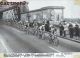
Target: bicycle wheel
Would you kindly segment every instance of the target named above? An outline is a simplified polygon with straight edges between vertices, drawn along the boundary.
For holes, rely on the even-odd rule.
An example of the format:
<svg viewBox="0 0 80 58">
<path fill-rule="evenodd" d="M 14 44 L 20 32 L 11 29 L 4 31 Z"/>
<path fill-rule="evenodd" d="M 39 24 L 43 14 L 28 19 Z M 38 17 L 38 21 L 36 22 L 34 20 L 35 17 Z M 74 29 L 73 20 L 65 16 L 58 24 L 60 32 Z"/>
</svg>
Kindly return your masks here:
<svg viewBox="0 0 80 58">
<path fill-rule="evenodd" d="M 39 33 L 39 39 L 43 38 L 42 37 L 41 33 L 40 35 Z"/>
<path fill-rule="evenodd" d="M 54 46 L 58 46 L 59 44 L 59 40 L 58 39 L 54 39 L 54 43 L 53 41 Z"/>
<path fill-rule="evenodd" d="M 49 40 L 49 44 L 52 44 L 53 42 L 50 38 Z"/>
</svg>

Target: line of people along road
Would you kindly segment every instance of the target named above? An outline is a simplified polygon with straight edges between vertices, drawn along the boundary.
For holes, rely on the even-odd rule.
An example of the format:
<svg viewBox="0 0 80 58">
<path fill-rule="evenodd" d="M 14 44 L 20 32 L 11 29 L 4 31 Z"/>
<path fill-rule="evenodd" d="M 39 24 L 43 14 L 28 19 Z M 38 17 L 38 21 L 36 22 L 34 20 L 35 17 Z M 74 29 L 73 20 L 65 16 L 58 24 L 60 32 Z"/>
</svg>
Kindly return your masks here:
<svg viewBox="0 0 80 58">
<path fill-rule="evenodd" d="M 78 24 L 75 24 L 75 26 L 71 23 L 68 24 L 68 23 L 64 21 L 59 24 L 59 25 L 59 33 L 61 37 L 67 37 L 68 34 L 70 38 L 76 37 L 74 38 L 79 39 L 80 37 L 80 28 Z M 45 26 L 45 31 L 49 31 L 49 28 L 51 31 L 52 27 L 49 27 L 49 21 Z M 58 29 L 58 28 L 54 27 L 52 28 L 54 28 L 53 33 L 56 32 L 55 29 Z"/>
<path fill-rule="evenodd" d="M 72 23 L 69 23 L 68 27 L 66 22 L 65 24 L 60 24 L 59 27 L 60 32 L 60 36 L 66 37 L 68 34 L 70 38 L 76 37 L 76 39 L 79 39 L 80 35 L 80 28 L 78 24 L 74 24 L 76 25 L 74 27 Z"/>
<path fill-rule="evenodd" d="M 76 39 L 79 39 L 80 35 L 80 28 L 78 24 L 77 25 L 76 23 L 74 27 L 72 23 L 68 23 L 70 24 L 68 25 L 67 26 L 68 22 L 67 24 L 64 20 L 64 24 L 62 23 L 60 23 L 58 28 L 56 28 L 53 24 L 53 27 L 50 27 L 50 24 L 48 20 L 46 24 L 43 23 L 44 26 L 45 24 L 44 28 L 46 28 L 44 30 L 48 32 L 50 32 L 51 29 L 54 29 L 52 30 L 53 34 L 55 31 L 53 30 L 57 29 L 58 30 L 59 29 L 58 35 L 59 33 L 61 37 L 67 37 L 68 34 L 70 38 L 76 37 Z M 41 25 L 40 26 L 37 24 L 39 28 Z M 34 24 L 29 24 L 31 25 L 35 24 L 33 23 Z"/>
</svg>

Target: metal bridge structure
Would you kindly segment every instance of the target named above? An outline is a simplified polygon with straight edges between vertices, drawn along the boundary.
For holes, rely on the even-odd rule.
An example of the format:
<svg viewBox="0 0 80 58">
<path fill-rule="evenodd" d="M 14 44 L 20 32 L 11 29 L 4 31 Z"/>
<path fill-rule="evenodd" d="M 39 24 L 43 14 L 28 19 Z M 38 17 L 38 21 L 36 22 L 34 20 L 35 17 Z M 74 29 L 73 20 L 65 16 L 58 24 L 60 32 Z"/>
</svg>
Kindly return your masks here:
<svg viewBox="0 0 80 58">
<path fill-rule="evenodd" d="M 31 22 L 35 21 L 39 22 L 43 22 L 49 20 L 54 22 L 51 23 L 56 22 L 54 23 L 62 21 L 64 18 L 64 7 L 62 6 L 51 6 L 43 7 L 39 9 L 29 11 L 28 2 L 26 2 L 25 5 L 0 5 L 0 19 L 5 20 L 15 20 L 19 22 L 19 21 L 24 22 Z M 6 2 L 8 1 L 4 0 L 2 0 Z M 23 0 L 23 2 L 24 2 L 24 1 Z"/>
<path fill-rule="evenodd" d="M 21 14 L 25 12 L 29 13 L 27 12 L 29 12 L 28 3 L 29 2 L 23 1 L 24 2 L 26 3 L 23 5 L 0 5 L 0 19 L 8 20 L 9 19 L 14 20 L 14 19 L 18 21 L 22 20 L 21 19 Z M 6 0 L 2 0 L 1 2 L 8 2 Z"/>
</svg>

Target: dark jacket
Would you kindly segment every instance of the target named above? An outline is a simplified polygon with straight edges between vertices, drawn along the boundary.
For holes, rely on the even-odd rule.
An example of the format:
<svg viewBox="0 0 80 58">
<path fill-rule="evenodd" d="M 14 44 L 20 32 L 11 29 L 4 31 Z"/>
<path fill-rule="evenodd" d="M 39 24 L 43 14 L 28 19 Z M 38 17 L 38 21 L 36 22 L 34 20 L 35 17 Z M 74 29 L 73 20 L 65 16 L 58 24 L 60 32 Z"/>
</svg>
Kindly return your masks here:
<svg viewBox="0 0 80 58">
<path fill-rule="evenodd" d="M 50 30 L 49 25 L 49 24 L 45 24 L 45 31 L 49 32 L 49 28 Z"/>
<path fill-rule="evenodd" d="M 60 31 L 62 31 L 64 30 L 64 27 L 61 25 L 60 27 L 59 25 Z"/>
<path fill-rule="evenodd" d="M 78 26 L 77 26 L 74 28 L 75 36 L 79 36 L 80 31 Z"/>
</svg>

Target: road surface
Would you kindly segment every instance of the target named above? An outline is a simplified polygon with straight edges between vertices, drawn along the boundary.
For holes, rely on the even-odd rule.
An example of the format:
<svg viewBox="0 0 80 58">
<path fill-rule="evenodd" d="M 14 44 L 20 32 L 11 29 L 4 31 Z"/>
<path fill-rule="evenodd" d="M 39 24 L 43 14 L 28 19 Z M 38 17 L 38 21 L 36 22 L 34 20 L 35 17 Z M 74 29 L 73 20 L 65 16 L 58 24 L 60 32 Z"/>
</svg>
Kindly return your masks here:
<svg viewBox="0 0 80 58">
<path fill-rule="evenodd" d="M 80 52 L 80 43 L 75 42 L 65 39 L 61 38 L 57 38 L 59 39 L 59 46 L 55 46 L 51 44 L 48 43 L 48 41 L 39 39 L 35 36 L 31 35 L 27 35 L 26 32 L 24 32 L 12 27 L 4 25 L 1 25 L 0 28 L 0 52 L 9 53 L 13 52 L 16 53 L 43 53 L 58 52 Z"/>
</svg>

